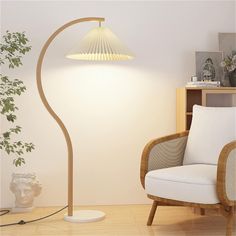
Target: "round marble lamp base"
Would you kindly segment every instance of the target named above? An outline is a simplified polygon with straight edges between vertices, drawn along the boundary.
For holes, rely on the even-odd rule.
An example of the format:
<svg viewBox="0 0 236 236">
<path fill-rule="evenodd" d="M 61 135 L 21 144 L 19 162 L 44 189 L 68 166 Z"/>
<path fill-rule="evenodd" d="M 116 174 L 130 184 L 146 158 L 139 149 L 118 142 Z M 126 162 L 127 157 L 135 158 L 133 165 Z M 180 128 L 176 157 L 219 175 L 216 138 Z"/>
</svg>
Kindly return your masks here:
<svg viewBox="0 0 236 236">
<path fill-rule="evenodd" d="M 73 212 L 73 216 L 64 215 L 64 220 L 72 223 L 81 223 L 94 222 L 102 220 L 105 218 L 105 213 L 101 211 L 93 210 L 78 210 L 80 211 L 75 211 Z"/>
</svg>

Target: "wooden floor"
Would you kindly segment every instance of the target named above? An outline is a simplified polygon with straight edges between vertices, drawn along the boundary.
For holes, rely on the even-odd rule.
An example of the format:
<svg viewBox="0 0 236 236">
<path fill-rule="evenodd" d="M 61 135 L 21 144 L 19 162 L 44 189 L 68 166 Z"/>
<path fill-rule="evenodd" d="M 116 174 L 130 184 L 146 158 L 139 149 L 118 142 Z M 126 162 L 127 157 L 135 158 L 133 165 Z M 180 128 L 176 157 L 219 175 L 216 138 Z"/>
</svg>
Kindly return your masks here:
<svg viewBox="0 0 236 236">
<path fill-rule="evenodd" d="M 106 217 L 103 221 L 92 223 L 71 223 L 63 221 L 63 216 L 65 211 L 44 220 L 24 225 L 20 225 L 0 228 L 0 236 L 35 236 L 37 235 L 50 236 L 56 235 L 59 236 L 113 236 L 212 236 L 225 236 L 225 219 L 212 213 L 207 216 L 200 216 L 199 214 L 193 213 L 193 209 L 182 207 L 159 207 L 152 226 L 145 226 L 151 205 L 128 205 L 126 206 L 108 206 L 84 207 L 74 208 L 77 209 L 88 209 L 101 210 L 106 213 Z M 10 214 L 0 217 L 1 224 L 11 223 L 22 219 L 29 220 L 44 216 L 53 212 L 60 208 L 39 208 L 34 210 L 33 213 L 17 214 Z M 236 235 L 236 231 L 234 226 L 234 235 Z"/>
</svg>

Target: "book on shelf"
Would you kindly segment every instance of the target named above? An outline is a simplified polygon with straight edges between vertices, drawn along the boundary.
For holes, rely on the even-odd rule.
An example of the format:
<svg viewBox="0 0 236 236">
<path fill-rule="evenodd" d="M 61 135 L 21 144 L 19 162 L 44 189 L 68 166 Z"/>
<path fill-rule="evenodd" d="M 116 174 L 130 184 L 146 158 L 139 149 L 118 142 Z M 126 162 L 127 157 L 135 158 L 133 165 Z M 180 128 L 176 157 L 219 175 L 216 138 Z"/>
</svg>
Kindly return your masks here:
<svg viewBox="0 0 236 236">
<path fill-rule="evenodd" d="M 190 81 L 192 82 L 187 82 L 186 87 L 220 87 L 220 81 Z"/>
</svg>

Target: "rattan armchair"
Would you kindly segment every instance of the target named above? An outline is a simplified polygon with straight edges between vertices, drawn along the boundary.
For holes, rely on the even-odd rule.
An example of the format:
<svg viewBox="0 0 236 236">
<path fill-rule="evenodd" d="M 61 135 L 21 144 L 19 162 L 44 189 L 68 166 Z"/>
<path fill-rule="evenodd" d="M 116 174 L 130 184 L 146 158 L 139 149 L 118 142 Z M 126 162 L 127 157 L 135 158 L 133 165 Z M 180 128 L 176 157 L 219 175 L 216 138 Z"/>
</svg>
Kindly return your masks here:
<svg viewBox="0 0 236 236">
<path fill-rule="evenodd" d="M 141 160 L 140 176 L 141 182 L 149 198 L 153 200 L 153 204 L 148 218 L 147 225 L 152 225 L 157 206 L 189 206 L 201 209 L 201 214 L 205 214 L 205 209 L 210 208 L 218 209 L 221 214 L 226 217 L 227 222 L 226 231 L 226 236 L 231 236 L 234 219 L 234 208 L 236 205 L 236 138 L 233 139 L 224 145 L 216 158 L 217 163 L 198 164 L 186 162 L 186 148 L 189 143 L 192 139 L 194 128 L 197 119 L 194 120 L 189 133 L 188 131 L 167 136 L 150 141 L 144 148 Z M 194 109 L 199 110 L 206 109 L 198 106 Z M 198 178 L 197 174 L 200 171 L 202 175 Z M 232 134 L 235 138 L 235 129 Z M 211 149 L 216 148 L 212 145 Z M 191 140 L 188 140 L 191 134 Z M 203 176 L 206 171 L 206 177 Z M 198 115 L 195 114 L 195 119 Z"/>
</svg>

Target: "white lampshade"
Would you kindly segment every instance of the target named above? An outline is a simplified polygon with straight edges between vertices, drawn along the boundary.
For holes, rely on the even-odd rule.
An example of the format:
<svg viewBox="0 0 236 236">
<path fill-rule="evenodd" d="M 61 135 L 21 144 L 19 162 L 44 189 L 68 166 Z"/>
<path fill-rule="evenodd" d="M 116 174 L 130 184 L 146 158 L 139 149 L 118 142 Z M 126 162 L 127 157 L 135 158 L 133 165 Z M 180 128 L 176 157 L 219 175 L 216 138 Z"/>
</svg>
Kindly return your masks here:
<svg viewBox="0 0 236 236">
<path fill-rule="evenodd" d="M 95 28 L 88 32 L 79 44 L 70 51 L 66 56 L 67 58 L 81 60 L 97 60 L 101 61 L 116 60 L 126 60 L 133 59 L 134 56 L 132 54 L 122 43 L 114 33 L 109 29 L 102 26 Z"/>
</svg>

